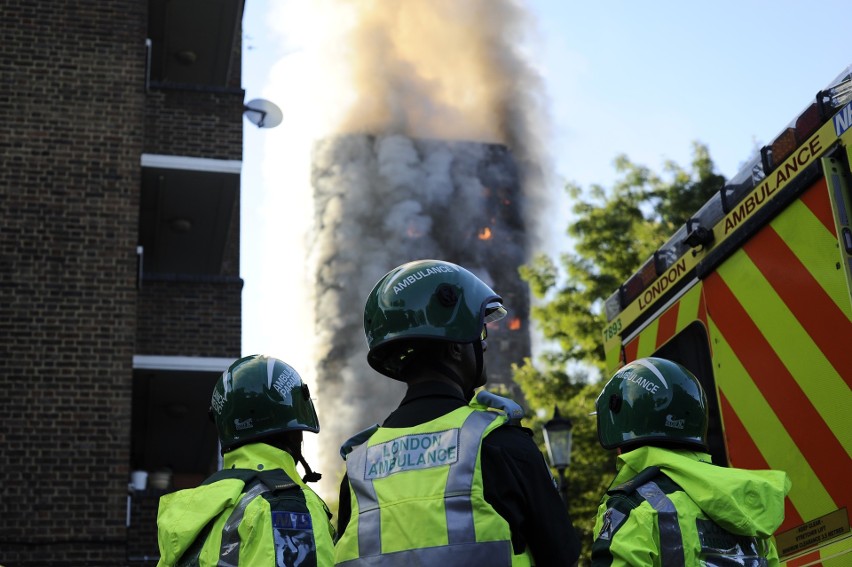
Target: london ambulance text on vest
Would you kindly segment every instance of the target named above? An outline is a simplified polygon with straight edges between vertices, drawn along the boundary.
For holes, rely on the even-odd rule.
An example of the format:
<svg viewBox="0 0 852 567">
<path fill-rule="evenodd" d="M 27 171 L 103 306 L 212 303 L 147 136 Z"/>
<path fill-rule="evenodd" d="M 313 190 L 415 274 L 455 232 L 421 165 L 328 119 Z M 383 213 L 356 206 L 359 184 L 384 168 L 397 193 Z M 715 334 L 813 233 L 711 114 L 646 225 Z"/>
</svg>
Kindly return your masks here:
<svg viewBox="0 0 852 567">
<path fill-rule="evenodd" d="M 382 478 L 395 473 L 409 470 L 424 469 L 456 463 L 458 456 L 458 447 L 459 429 L 451 429 L 442 432 L 406 435 L 389 441 L 368 447 L 366 461 L 365 480 Z"/>
</svg>

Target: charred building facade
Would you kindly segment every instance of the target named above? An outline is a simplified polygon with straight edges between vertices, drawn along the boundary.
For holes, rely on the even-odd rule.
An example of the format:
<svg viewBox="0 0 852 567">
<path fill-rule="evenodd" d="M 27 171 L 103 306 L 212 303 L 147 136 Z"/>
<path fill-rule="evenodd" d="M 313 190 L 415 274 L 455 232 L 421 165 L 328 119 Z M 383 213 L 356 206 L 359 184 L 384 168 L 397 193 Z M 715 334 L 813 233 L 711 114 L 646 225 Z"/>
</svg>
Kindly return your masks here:
<svg viewBox="0 0 852 567">
<path fill-rule="evenodd" d="M 334 448 L 356 431 L 380 420 L 402 399 L 402 385 L 382 377 L 367 366 L 363 322 L 363 306 L 368 293 L 379 278 L 395 266 L 413 260 L 431 258 L 453 262 L 468 268 L 502 296 L 509 316 L 489 326 L 488 371 L 490 388 L 505 386 L 513 395 L 519 395 L 512 379 L 511 365 L 530 355 L 530 337 L 528 329 L 529 297 L 527 286 L 519 277 L 518 268 L 528 260 L 529 239 L 525 225 L 525 200 L 519 167 L 509 150 L 503 145 L 471 142 L 415 139 L 399 135 L 346 135 L 323 140 L 315 146 L 312 175 L 316 214 L 313 259 L 316 270 L 316 327 L 319 333 L 317 363 L 318 388 L 326 394 L 319 399 L 321 416 L 334 415 L 335 420 L 324 420 L 321 443 L 330 448 L 322 452 L 333 461 L 321 463 L 326 471 L 341 467 Z"/>
<path fill-rule="evenodd" d="M 239 272 L 239 211 L 244 93 L 240 84 L 242 0 L 73 0 L 50 4 L 11 0 L 0 7 L 3 102 L 0 181 L 0 460 L 0 563 L 7 565 L 128 565 L 157 561 L 155 511 L 160 494 L 199 483 L 216 465 L 216 435 L 205 417 L 214 380 L 241 352 L 241 280 Z"/>
</svg>

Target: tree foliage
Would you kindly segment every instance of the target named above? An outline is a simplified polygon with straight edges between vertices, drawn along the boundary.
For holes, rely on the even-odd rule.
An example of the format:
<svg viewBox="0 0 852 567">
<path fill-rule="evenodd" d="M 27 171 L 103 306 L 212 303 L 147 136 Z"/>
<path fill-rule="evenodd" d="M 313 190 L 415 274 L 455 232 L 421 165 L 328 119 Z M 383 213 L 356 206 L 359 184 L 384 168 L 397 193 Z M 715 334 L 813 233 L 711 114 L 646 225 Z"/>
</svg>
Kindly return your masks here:
<svg viewBox="0 0 852 567">
<path fill-rule="evenodd" d="M 602 450 L 597 441 L 595 418 L 590 416 L 601 386 L 594 381 L 604 369 L 604 355 L 601 331 L 606 326 L 603 302 L 725 183 L 725 178 L 714 172 L 714 166 L 705 145 L 694 143 L 691 168 L 685 169 L 671 161 L 664 163 L 662 175 L 621 155 L 614 162 L 617 179 L 609 189 L 595 183 L 587 191 L 575 184 L 568 184 L 566 190 L 573 201 L 573 219 L 567 228 L 574 250 L 562 254 L 557 261 L 546 255 L 538 255 L 520 270 L 522 278 L 527 281 L 536 300 L 531 315 L 542 337 L 555 348 L 543 352 L 535 362 L 529 359 L 515 369 L 515 376 L 535 417 L 530 422 L 536 434 L 556 406 L 573 421 L 574 447 L 568 475 L 571 513 L 583 541 L 584 557 L 588 557 L 597 505 L 614 474 L 614 454 Z"/>
</svg>

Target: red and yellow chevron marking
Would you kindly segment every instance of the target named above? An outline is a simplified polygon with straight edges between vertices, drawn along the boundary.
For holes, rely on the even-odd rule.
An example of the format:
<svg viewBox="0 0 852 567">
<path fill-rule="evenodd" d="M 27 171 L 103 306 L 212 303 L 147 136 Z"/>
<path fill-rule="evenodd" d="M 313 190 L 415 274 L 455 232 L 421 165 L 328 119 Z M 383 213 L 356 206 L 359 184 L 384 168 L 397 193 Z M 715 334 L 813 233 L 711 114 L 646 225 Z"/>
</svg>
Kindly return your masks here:
<svg viewBox="0 0 852 567">
<path fill-rule="evenodd" d="M 724 262 L 714 273 L 690 290 L 625 346 L 625 360 L 651 355 L 693 321 L 702 321 L 708 331 L 721 414 L 731 465 L 745 468 L 786 470 L 793 482 L 781 531 L 842 508 L 852 506 L 852 421 L 848 416 L 852 403 L 852 305 L 839 255 L 837 236 L 826 184 L 821 180 Z"/>
<path fill-rule="evenodd" d="M 625 360 L 621 361 L 622 364 L 640 357 L 650 356 L 673 337 L 677 335 L 693 322 L 700 321 L 707 327 L 705 304 L 702 297 L 702 286 L 698 284 L 690 289 L 675 303 L 658 317 L 649 323 L 647 327 L 633 340 L 624 347 Z"/>
</svg>

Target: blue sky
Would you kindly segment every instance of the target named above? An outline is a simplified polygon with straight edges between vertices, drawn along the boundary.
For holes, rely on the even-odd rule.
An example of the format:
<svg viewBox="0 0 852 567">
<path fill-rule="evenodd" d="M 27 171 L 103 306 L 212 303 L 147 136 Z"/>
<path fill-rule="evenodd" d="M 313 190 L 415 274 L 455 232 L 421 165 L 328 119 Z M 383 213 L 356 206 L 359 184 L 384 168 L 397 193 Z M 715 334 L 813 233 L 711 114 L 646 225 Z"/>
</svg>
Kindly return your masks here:
<svg viewBox="0 0 852 567">
<path fill-rule="evenodd" d="M 543 40 L 542 65 L 551 100 L 551 113 L 557 126 L 554 143 L 560 150 L 557 168 L 563 175 L 584 184 L 612 179 L 612 156 L 624 152 L 635 161 L 657 168 L 666 158 L 687 165 L 693 140 L 707 144 L 720 172 L 730 179 L 756 146 L 770 140 L 813 99 L 817 91 L 852 63 L 852 50 L 840 25 L 849 6 L 840 0 L 810 4 L 788 0 L 695 2 L 662 0 L 642 2 L 612 1 L 574 3 L 555 0 L 534 0 L 529 3 L 538 17 Z"/>
<path fill-rule="evenodd" d="M 551 189 L 560 202 L 549 220 L 561 232 L 567 224 L 569 206 L 563 193 L 564 180 L 608 185 L 614 180 L 613 159 L 620 153 L 659 172 L 665 159 L 687 166 L 693 141 L 706 143 L 719 172 L 730 179 L 758 146 L 768 142 L 812 100 L 816 92 L 852 63 L 848 39 L 848 1 L 830 0 L 814 4 L 789 0 L 691 2 L 670 0 L 573 2 L 566 0 L 530 0 L 525 2 L 538 30 L 525 49 L 544 81 L 551 129 L 547 139 L 555 175 Z M 282 35 L 268 7 L 289 0 L 245 0 L 243 84 L 247 100 L 264 97 L 282 106 L 285 122 L 273 130 L 258 130 L 246 120 L 242 199 L 243 353 L 266 352 L 289 360 L 300 370 L 309 364 L 306 345 L 311 335 L 305 299 L 297 289 L 303 282 L 304 268 L 299 255 L 309 214 L 300 209 L 309 197 L 283 178 L 284 163 L 305 157 L 296 150 L 283 150 L 293 123 L 306 118 L 291 112 L 287 101 L 307 71 L 296 63 L 311 26 L 301 26 L 301 38 Z M 553 255 L 570 245 L 558 240 Z M 301 12 L 296 8 L 288 14 L 297 22 Z"/>
</svg>

